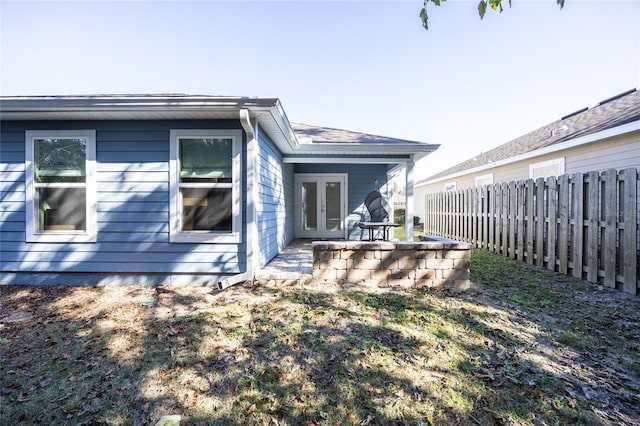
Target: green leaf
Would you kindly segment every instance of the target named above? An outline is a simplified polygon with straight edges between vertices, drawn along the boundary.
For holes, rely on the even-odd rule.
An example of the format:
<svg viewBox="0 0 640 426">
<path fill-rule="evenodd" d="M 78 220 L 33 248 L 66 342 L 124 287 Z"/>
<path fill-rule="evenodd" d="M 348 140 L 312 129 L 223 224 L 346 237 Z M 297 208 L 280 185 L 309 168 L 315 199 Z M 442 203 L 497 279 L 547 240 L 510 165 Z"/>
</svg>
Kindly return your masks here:
<svg viewBox="0 0 640 426">
<path fill-rule="evenodd" d="M 419 16 L 420 16 L 422 23 L 423 26 L 425 30 L 428 30 L 428 18 L 426 10 L 426 8 L 422 8 L 422 9 Z"/>
<path fill-rule="evenodd" d="M 501 0 L 489 0 L 489 5 L 493 11 L 497 10 L 499 6 L 501 9 Z"/>
<path fill-rule="evenodd" d="M 561 9 L 564 7 L 565 1 L 566 0 L 557 0 L 557 4 L 559 5 Z"/>
<path fill-rule="evenodd" d="M 481 19 L 483 19 L 486 12 L 487 7 L 487 3 L 485 0 L 481 0 L 478 5 L 478 11 Z"/>
</svg>

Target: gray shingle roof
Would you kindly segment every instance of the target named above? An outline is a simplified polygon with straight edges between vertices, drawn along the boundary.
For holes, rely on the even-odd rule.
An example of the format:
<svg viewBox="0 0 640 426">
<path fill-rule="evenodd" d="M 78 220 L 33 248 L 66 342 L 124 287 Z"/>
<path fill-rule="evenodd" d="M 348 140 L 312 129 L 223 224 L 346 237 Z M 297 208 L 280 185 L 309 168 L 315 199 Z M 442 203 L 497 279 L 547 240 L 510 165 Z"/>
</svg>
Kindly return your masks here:
<svg viewBox="0 0 640 426">
<path fill-rule="evenodd" d="M 605 100 L 593 107 L 583 109 L 567 115 L 549 124 L 458 164 L 425 179 L 427 181 L 443 177 L 533 151 L 583 136 L 622 125 L 640 119 L 640 91 L 633 89 Z"/>
<path fill-rule="evenodd" d="M 326 127 L 316 126 L 292 122 L 291 124 L 294 131 L 298 137 L 303 143 L 305 138 L 310 138 L 313 143 L 344 143 L 367 144 L 410 144 L 423 145 L 423 142 L 414 141 L 394 138 L 357 132 L 345 130 Z"/>
</svg>

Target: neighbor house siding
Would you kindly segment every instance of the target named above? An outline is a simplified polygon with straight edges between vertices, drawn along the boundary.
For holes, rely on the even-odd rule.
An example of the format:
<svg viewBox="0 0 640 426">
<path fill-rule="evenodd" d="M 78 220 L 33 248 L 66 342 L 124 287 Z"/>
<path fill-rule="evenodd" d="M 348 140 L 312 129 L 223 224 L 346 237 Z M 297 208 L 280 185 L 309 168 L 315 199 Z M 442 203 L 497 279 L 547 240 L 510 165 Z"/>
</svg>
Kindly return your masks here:
<svg viewBox="0 0 640 426">
<path fill-rule="evenodd" d="M 296 173 L 326 174 L 331 173 L 344 173 L 348 175 L 348 184 L 346 223 L 348 239 L 362 239 L 366 238 L 368 234 L 357 226 L 358 221 L 367 219 L 368 214 L 364 204 L 364 200 L 367 194 L 376 189 L 376 179 L 377 184 L 384 196 L 387 196 L 384 188 L 387 182 L 387 166 L 380 164 L 298 164 L 295 169 Z"/>
<path fill-rule="evenodd" d="M 258 133 L 258 149 L 256 161 L 257 194 L 256 209 L 256 223 L 258 235 L 258 266 L 263 266 L 280 252 L 293 238 L 293 203 L 293 165 L 284 163 L 280 152 L 262 129 Z"/>
<path fill-rule="evenodd" d="M 0 230 L 0 267 L 4 276 L 17 278 L 13 272 L 34 273 L 81 273 L 140 274 L 144 275 L 203 274 L 210 276 L 233 274 L 244 271 L 246 267 L 246 244 L 169 244 L 169 131 L 173 128 L 241 128 L 239 121 L 233 120 L 206 121 L 202 120 L 132 121 L 77 121 L 3 122 L 0 144 L 0 180 L 2 184 L 2 224 Z M 25 243 L 24 170 L 25 130 L 71 130 L 76 129 L 96 129 L 98 237 L 96 243 Z M 243 187 L 246 191 L 246 143 L 243 142 Z M 246 212 L 243 205 L 243 235 L 246 230 Z"/>
<path fill-rule="evenodd" d="M 425 214 L 425 195 L 444 191 L 445 184 L 455 181 L 458 190 L 475 186 L 475 177 L 494 172 L 494 183 L 524 180 L 529 178 L 529 164 L 565 157 L 565 174 L 583 173 L 593 171 L 599 171 L 613 168 L 618 170 L 631 167 L 640 168 L 640 136 L 637 132 L 632 134 L 583 145 L 572 148 L 535 157 L 529 159 L 460 176 L 444 178 L 437 182 L 416 187 L 416 211 L 419 216 Z"/>
</svg>

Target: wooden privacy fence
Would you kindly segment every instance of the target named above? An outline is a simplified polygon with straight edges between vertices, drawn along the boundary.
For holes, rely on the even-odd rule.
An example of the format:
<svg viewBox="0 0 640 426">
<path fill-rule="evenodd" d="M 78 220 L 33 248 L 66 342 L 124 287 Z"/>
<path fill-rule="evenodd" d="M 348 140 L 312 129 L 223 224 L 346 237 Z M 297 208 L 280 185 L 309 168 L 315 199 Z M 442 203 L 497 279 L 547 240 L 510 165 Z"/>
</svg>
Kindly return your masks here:
<svg viewBox="0 0 640 426">
<path fill-rule="evenodd" d="M 487 249 L 498 254 L 593 282 L 600 282 L 608 287 L 618 288 L 632 294 L 638 294 L 639 258 L 640 180 L 637 169 L 611 170 L 526 180 L 426 195 L 424 232 L 471 243 L 474 247 Z"/>
</svg>

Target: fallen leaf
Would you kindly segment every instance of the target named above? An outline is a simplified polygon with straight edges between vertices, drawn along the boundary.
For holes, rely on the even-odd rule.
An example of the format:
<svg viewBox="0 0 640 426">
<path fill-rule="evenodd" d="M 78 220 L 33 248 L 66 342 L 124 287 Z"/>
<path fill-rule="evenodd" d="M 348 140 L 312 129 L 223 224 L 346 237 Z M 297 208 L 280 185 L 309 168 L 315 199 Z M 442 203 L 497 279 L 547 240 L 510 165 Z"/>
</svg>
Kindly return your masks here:
<svg viewBox="0 0 640 426">
<path fill-rule="evenodd" d="M 256 405 L 254 404 L 252 404 L 247 411 L 248 414 L 253 414 L 256 410 Z"/>
</svg>

